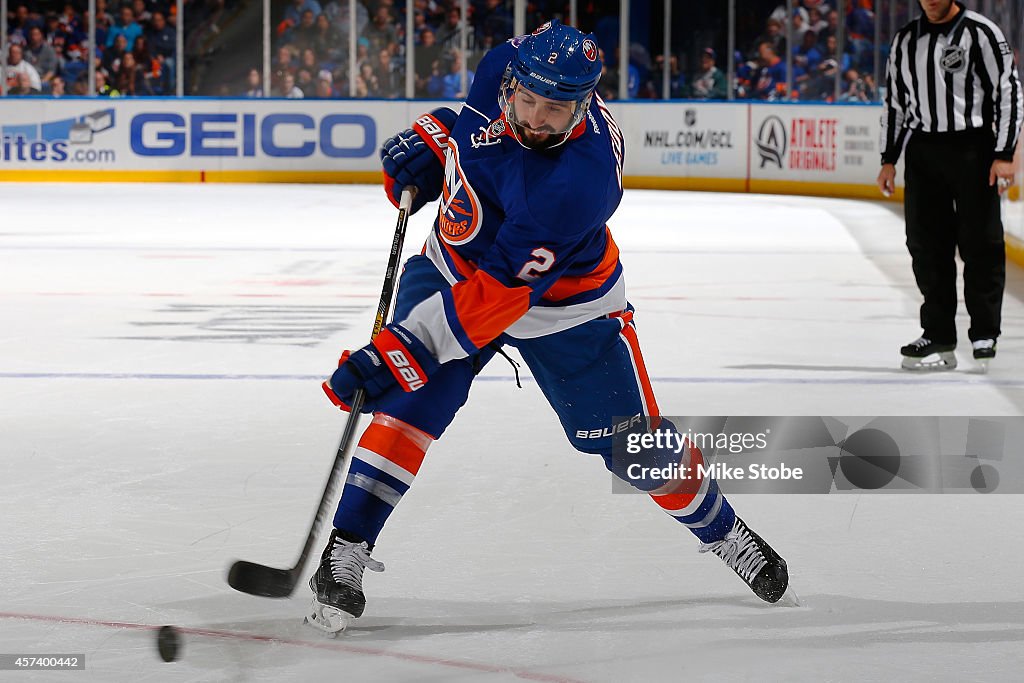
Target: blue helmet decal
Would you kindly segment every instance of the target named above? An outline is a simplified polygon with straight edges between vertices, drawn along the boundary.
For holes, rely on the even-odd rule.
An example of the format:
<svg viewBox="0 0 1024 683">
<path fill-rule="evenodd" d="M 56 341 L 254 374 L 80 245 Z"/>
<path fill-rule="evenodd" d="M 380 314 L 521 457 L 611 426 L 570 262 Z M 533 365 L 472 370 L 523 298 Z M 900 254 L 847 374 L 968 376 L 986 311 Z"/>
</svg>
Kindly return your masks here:
<svg viewBox="0 0 1024 683">
<path fill-rule="evenodd" d="M 593 34 L 584 34 L 576 29 L 552 20 L 539 28 L 532 34 L 515 39 L 512 44 L 517 45 L 517 52 L 510 65 L 511 74 L 527 89 L 549 99 L 568 101 L 582 100 L 593 92 L 601 76 L 601 62 L 596 41 Z"/>
</svg>

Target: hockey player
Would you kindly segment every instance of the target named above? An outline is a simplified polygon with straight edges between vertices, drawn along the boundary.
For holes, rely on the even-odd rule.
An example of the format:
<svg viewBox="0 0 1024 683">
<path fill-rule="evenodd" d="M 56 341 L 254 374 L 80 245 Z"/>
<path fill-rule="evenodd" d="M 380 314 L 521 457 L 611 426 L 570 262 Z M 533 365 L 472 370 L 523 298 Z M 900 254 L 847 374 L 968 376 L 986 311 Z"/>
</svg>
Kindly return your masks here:
<svg viewBox="0 0 1024 683">
<path fill-rule="evenodd" d="M 697 536 L 701 552 L 712 552 L 726 562 L 763 601 L 778 602 L 788 587 L 787 563 L 736 515 L 714 480 L 630 480 L 624 459 L 612 456 L 612 433 L 624 429 L 676 429 L 668 420 L 661 418 L 641 355 L 616 246 L 606 225 L 622 198 L 623 135 L 595 90 L 602 70 L 595 38 L 553 21 L 486 53 L 461 114 L 443 107 L 417 119 L 411 128 L 387 140 L 381 152 L 388 196 L 396 206 L 403 187 L 417 188 L 413 211 L 440 197 L 437 218 L 422 254 L 408 259 L 401 277 L 394 319 L 367 347 L 344 355 L 324 390 L 344 410 L 358 389 L 366 390 L 365 411 L 375 415 L 357 445 L 334 521 L 334 530 L 310 583 L 315 596 L 307 621 L 333 633 L 364 612 L 363 571 L 384 569 L 371 555 L 383 525 L 417 475 L 429 445 L 441 436 L 465 401 L 476 373 L 505 345 L 518 349 L 576 450 L 601 456 L 608 470 L 643 491 Z M 668 451 L 647 456 L 653 465 L 682 459 Z M 691 446 L 682 458 L 692 465 L 701 462 L 701 451 Z"/>
</svg>

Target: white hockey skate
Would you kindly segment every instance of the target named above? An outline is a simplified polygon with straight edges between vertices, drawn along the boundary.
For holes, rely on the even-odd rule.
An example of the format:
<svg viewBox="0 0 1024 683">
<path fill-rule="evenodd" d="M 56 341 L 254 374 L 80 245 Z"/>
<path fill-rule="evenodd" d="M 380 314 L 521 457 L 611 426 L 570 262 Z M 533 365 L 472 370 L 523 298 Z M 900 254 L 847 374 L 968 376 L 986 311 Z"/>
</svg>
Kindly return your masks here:
<svg viewBox="0 0 1024 683">
<path fill-rule="evenodd" d="M 311 606 L 303 622 L 331 637 L 347 629 L 353 620 L 361 616 L 365 608 L 365 598 L 362 588 L 363 569 L 379 572 L 384 571 L 384 565 L 370 557 L 371 548 L 366 542 L 354 543 L 341 538 L 336 528 L 323 552 L 319 567 L 310 579 L 309 584 L 314 594 Z"/>
<path fill-rule="evenodd" d="M 903 357 L 902 364 L 903 369 L 913 371 L 939 371 L 952 370 L 957 367 L 957 360 L 955 354 L 955 344 L 938 344 L 924 337 L 920 338 L 900 348 L 900 352 Z"/>
<path fill-rule="evenodd" d="M 988 372 L 989 363 L 996 355 L 996 339 L 980 339 L 972 342 L 973 356 L 978 363 L 980 370 L 983 374 Z"/>
</svg>

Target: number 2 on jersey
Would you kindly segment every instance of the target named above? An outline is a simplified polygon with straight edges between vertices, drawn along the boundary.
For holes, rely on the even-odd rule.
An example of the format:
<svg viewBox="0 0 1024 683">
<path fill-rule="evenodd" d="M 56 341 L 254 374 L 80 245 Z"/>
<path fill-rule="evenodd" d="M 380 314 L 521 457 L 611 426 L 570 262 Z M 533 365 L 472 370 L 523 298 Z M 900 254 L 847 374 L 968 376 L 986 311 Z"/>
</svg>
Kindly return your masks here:
<svg viewBox="0 0 1024 683">
<path fill-rule="evenodd" d="M 517 275 L 518 278 L 525 281 L 532 281 L 538 279 L 545 272 L 550 269 L 555 262 L 555 255 L 549 250 L 545 248 L 536 248 L 530 253 L 537 258 L 525 263 Z"/>
</svg>

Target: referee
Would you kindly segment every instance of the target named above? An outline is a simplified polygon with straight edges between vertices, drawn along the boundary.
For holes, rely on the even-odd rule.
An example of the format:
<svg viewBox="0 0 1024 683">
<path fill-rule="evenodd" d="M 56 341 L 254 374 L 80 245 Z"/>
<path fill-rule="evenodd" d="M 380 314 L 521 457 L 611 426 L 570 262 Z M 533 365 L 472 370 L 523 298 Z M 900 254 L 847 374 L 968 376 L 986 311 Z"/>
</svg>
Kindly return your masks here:
<svg viewBox="0 0 1024 683">
<path fill-rule="evenodd" d="M 906 152 L 904 200 L 907 244 L 917 285 L 924 299 L 920 311 L 921 337 L 901 348 L 903 369 L 955 369 L 957 286 L 956 249 L 964 263 L 964 293 L 971 324 L 968 333 L 975 357 L 984 370 L 996 351 L 1005 281 L 1005 256 L 999 197 L 1014 181 L 1013 155 L 1022 123 L 1022 91 L 1012 51 L 998 25 L 954 0 L 919 0 L 924 14 L 899 30 L 892 41 L 887 70 L 887 91 L 882 119 L 882 165 L 876 184 L 887 197 L 895 191 L 895 165 L 905 145 Z"/>
</svg>

